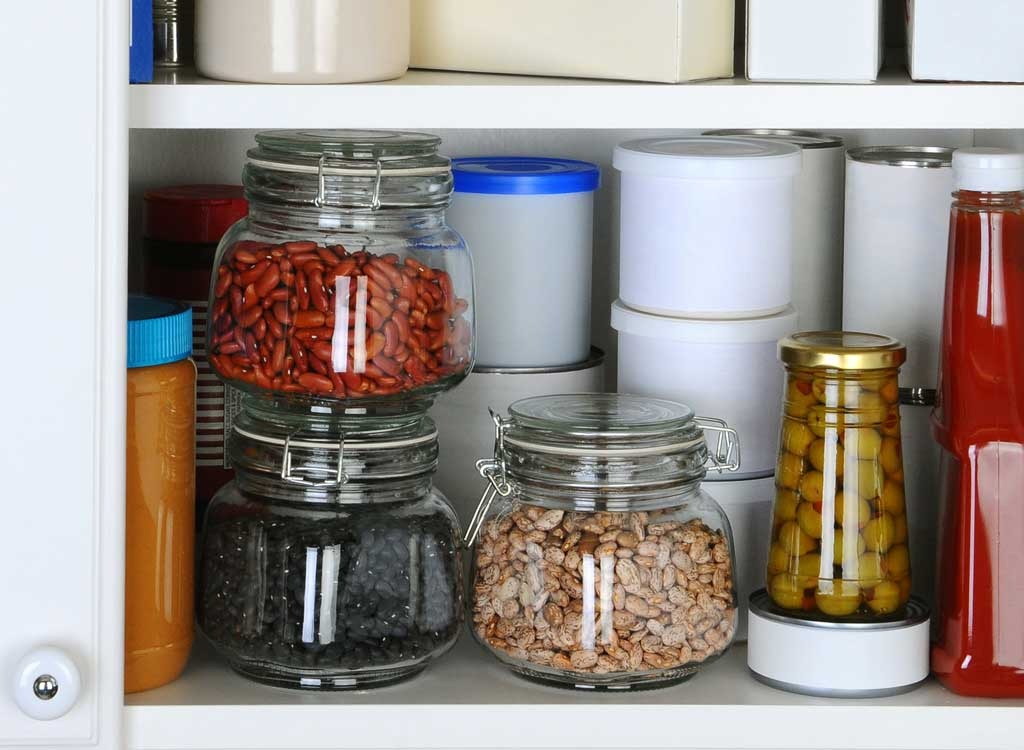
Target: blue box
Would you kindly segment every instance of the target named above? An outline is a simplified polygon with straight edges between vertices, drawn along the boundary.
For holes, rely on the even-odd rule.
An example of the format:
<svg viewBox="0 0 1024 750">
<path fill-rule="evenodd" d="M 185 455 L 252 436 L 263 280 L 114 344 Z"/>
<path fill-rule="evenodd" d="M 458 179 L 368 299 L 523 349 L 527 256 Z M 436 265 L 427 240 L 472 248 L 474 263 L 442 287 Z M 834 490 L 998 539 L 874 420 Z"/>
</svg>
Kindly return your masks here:
<svg viewBox="0 0 1024 750">
<path fill-rule="evenodd" d="M 131 83 L 147 83 L 153 80 L 154 57 L 153 46 L 153 21 L 152 0 L 130 0 L 130 63 L 129 77 Z"/>
</svg>

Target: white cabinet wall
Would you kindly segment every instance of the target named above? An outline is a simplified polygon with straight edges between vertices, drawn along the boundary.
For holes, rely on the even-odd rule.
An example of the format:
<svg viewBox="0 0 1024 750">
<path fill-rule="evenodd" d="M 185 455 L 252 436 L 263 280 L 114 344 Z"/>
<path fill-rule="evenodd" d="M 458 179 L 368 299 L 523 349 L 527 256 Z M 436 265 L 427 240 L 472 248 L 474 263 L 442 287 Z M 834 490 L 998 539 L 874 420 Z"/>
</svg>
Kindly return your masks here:
<svg viewBox="0 0 1024 750">
<path fill-rule="evenodd" d="M 631 136 L 719 127 L 795 127 L 841 132 L 849 143 L 1024 144 L 1024 86 L 914 84 L 899 73 L 886 73 L 877 86 L 750 85 L 741 80 L 670 86 L 414 72 L 397 82 L 348 87 L 269 87 L 202 82 L 191 77 L 128 89 L 126 0 L 35 0 L 7 5 L 0 28 L 0 107 L 5 135 L 0 210 L 4 230 L 8 355 L 3 377 L 8 399 L 0 456 L 6 491 L 0 549 L 0 748 L 146 748 L 154 750 L 304 750 L 312 748 L 851 748 L 1020 749 L 1024 732 L 1024 702 L 959 699 L 933 683 L 903 697 L 866 701 L 811 699 L 771 690 L 749 678 L 740 646 L 693 682 L 657 692 L 609 695 L 557 690 L 522 682 L 488 659 L 468 638 L 425 675 L 404 685 L 358 694 L 310 695 L 253 685 L 232 674 L 200 643 L 185 677 L 168 687 L 124 699 L 122 692 L 125 314 L 129 243 L 139 242 L 142 190 L 177 182 L 236 181 L 254 129 L 269 127 L 367 127 L 429 130 L 443 135 L 448 154 L 516 153 L 561 155 L 599 162 L 606 176 L 597 207 L 593 340 L 614 355 L 614 338 L 606 322 L 617 279 L 617 176 L 609 165 L 612 146 Z M 53 646 L 75 663 L 82 690 L 67 713 L 49 722 L 28 717 L 16 705 L 13 673 L 23 656 L 42 646 Z"/>
</svg>

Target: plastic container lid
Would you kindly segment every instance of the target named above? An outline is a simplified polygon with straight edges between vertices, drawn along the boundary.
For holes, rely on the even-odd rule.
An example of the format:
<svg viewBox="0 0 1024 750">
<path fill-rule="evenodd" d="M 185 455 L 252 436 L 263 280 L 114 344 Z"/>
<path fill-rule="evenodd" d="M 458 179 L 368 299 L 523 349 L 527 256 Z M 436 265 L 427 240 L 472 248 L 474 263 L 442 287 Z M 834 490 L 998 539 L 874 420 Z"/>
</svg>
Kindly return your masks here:
<svg viewBox="0 0 1024 750">
<path fill-rule="evenodd" d="M 611 325 L 617 332 L 650 338 L 697 343 L 734 344 L 775 342 L 793 332 L 797 325 L 797 312 L 790 306 L 785 311 L 771 316 L 722 320 L 711 319 L 677 318 L 654 315 L 633 310 L 617 300 L 612 304 Z"/>
<path fill-rule="evenodd" d="M 162 241 L 181 243 L 217 244 L 229 228 L 248 213 L 248 205 L 241 186 L 215 185 L 190 185 L 169 187 L 148 191 L 144 194 L 144 237 Z"/>
<path fill-rule="evenodd" d="M 127 365 L 129 369 L 160 365 L 183 360 L 191 356 L 193 336 L 191 308 L 179 302 L 140 295 L 128 295 L 128 324 Z"/>
<path fill-rule="evenodd" d="M 953 156 L 953 164 L 955 184 L 958 190 L 985 192 L 1010 192 L 1024 190 L 1024 152 L 1020 152 L 996 148 L 980 148 L 958 149 Z"/>
<path fill-rule="evenodd" d="M 641 139 L 624 143 L 615 148 L 613 165 L 620 171 L 673 178 L 710 180 L 719 179 L 767 179 L 793 177 L 800 172 L 802 164 L 801 148 L 779 140 L 702 136 Z"/>
<path fill-rule="evenodd" d="M 453 159 L 454 190 L 459 193 L 514 195 L 548 195 L 597 191 L 600 185 L 600 170 L 598 166 L 588 162 L 566 159 L 538 157 L 502 157 L 492 156 Z"/>
</svg>

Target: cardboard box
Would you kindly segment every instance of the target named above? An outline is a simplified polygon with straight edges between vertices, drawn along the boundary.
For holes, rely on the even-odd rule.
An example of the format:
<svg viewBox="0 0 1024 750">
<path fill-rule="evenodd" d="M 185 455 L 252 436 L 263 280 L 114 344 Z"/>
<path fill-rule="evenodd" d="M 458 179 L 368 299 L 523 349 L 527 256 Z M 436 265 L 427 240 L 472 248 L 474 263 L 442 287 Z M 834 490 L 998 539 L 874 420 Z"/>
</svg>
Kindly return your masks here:
<svg viewBox="0 0 1024 750">
<path fill-rule="evenodd" d="M 883 12 L 882 0 L 748 0 L 747 17 L 747 78 L 754 81 L 869 83 L 876 81 L 884 56 Z"/>
<path fill-rule="evenodd" d="M 518 0 L 412 0 L 412 68 L 550 76 L 618 79 L 672 83 L 733 76 L 735 4 L 730 0 Z"/>
<path fill-rule="evenodd" d="M 923 1 L 907 0 L 908 67 L 913 80 L 1005 82 L 1024 83 L 1024 2 L 1020 0 L 931 0 Z"/>
</svg>

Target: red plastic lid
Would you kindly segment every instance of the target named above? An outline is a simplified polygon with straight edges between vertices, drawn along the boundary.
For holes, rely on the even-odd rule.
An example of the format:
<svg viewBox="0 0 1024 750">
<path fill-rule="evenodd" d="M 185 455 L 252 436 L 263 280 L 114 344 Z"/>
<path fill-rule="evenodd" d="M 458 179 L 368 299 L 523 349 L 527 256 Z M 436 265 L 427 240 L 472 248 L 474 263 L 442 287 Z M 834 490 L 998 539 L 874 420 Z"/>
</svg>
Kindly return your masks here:
<svg viewBox="0 0 1024 750">
<path fill-rule="evenodd" d="M 212 244 L 219 242 L 229 227 L 248 213 L 248 205 L 241 186 L 225 185 L 188 185 L 163 188 L 145 192 L 144 237 L 171 242 Z"/>
</svg>

